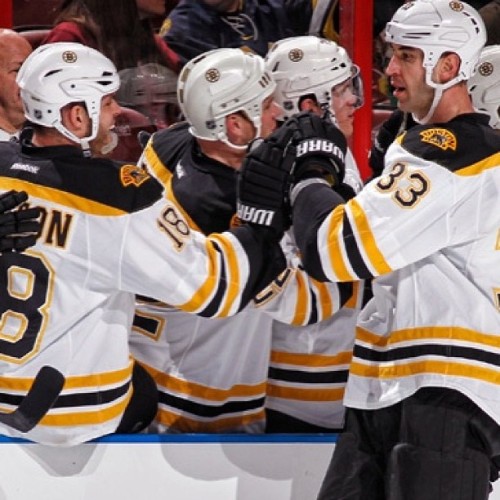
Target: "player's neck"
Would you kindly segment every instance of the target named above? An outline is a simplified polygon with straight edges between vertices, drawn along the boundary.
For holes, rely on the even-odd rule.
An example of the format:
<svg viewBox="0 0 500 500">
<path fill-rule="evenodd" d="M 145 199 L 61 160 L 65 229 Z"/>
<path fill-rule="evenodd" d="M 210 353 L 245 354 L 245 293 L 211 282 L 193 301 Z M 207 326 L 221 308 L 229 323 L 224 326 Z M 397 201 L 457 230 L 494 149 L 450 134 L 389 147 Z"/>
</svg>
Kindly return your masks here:
<svg viewBox="0 0 500 500">
<path fill-rule="evenodd" d="M 206 141 L 200 140 L 199 144 L 202 151 L 206 156 L 223 164 L 235 170 L 239 170 L 245 155 L 245 150 L 242 150 L 233 148 L 221 141 Z"/>
<path fill-rule="evenodd" d="M 436 123 L 445 123 L 459 115 L 474 112 L 470 97 L 465 87 L 463 86 L 455 86 L 445 91 L 432 117 L 431 122 Z"/>
</svg>

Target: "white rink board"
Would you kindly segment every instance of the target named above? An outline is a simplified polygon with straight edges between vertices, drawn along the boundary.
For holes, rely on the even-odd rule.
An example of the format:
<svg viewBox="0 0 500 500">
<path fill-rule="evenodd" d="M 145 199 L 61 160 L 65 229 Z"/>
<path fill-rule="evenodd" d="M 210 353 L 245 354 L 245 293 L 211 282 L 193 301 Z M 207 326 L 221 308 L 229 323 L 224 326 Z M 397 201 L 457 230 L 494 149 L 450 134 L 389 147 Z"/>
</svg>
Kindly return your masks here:
<svg viewBox="0 0 500 500">
<path fill-rule="evenodd" d="M 113 436 L 90 443 L 71 448 L 56 448 L 0 438 L 0 500 L 150 500 L 161 499 L 184 500 L 314 500 L 332 453 L 336 437 L 315 435 L 299 436 L 185 435 L 166 436 L 147 435 L 137 436 Z M 496 486 L 489 500 L 500 500 L 500 486 Z"/>
<path fill-rule="evenodd" d="M 335 436 L 300 436 L 292 439 L 288 436 L 184 435 L 167 436 L 147 435 L 111 436 L 96 443 L 89 443 L 70 448 L 56 448 L 2 438 L 0 442 L 0 500 L 152 500 L 161 499 L 184 500 L 311 500 L 315 498 L 333 450 Z"/>
</svg>

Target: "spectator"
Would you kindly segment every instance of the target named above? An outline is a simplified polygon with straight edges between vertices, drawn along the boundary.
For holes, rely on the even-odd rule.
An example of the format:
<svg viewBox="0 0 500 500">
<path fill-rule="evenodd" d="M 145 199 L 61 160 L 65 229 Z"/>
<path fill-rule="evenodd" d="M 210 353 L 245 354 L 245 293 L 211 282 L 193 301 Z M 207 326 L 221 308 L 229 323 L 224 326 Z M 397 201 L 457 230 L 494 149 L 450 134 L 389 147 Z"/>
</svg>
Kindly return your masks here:
<svg viewBox="0 0 500 500">
<path fill-rule="evenodd" d="M 354 329 L 362 298 L 363 285 L 358 282 L 354 288 L 355 292 L 340 311 L 324 321 L 301 327 L 292 327 L 276 320 L 273 325 L 271 358 L 266 402 L 267 412 L 267 432 L 338 432 L 343 427 L 344 409 L 342 402 L 354 338 Z M 334 42 L 313 36 L 299 36 L 278 41 L 271 48 L 266 58 L 266 67 L 277 83 L 275 98 L 284 111 L 285 120 L 300 111 L 311 111 L 320 116 L 327 115 L 335 121 L 347 138 L 352 137 L 354 113 L 363 103 L 363 87 L 357 66 L 352 63 L 345 50 Z M 344 197 L 349 198 L 361 189 L 362 183 L 354 158 L 350 153 L 344 179 Z M 298 255 L 298 249 L 290 243 L 294 253 Z"/>
<path fill-rule="evenodd" d="M 294 34 L 283 0 L 266 0 L 262 1 L 252 0 L 181 0 L 176 7 L 172 10 L 161 28 L 160 33 L 169 45 L 179 56 L 182 64 L 203 53 L 216 48 L 242 48 L 260 55 L 265 56 L 272 42 Z"/>
<path fill-rule="evenodd" d="M 20 35 L 14 31 L 9 29 L 0 29 L 0 141 L 10 140 L 13 137 L 18 137 L 20 131 L 25 121 L 25 119 L 16 78 L 19 69 L 24 61 L 32 51 L 30 44 Z"/>
<path fill-rule="evenodd" d="M 499 235 L 500 221 L 500 138 L 488 124 L 488 116 L 474 113 L 466 83 L 472 75 L 487 37 L 480 14 L 466 3 L 443 0 L 419 0 L 397 9 L 385 32 L 394 52 L 387 69 L 400 110 L 413 113 L 419 123 L 388 148 L 384 175 L 365 186 L 361 193 L 345 204 L 315 166 L 314 155 L 294 166 L 299 180 L 292 191 L 294 233 L 307 271 L 317 278 L 335 281 L 374 277 L 373 298 L 360 313 L 344 403 L 347 407 L 345 430 L 337 443 L 318 498 L 422 499 L 453 498 L 488 499 L 491 482 L 498 477 L 500 446 L 500 411 L 499 366 L 494 353 L 500 337 L 499 297 L 500 269 Z M 317 119 L 307 124 L 306 145 L 324 137 L 325 147 L 315 155 L 326 154 L 328 141 L 343 145 L 338 131 Z M 254 169 L 266 173 L 265 167 L 246 163 L 242 177 L 251 179 Z M 334 173 L 341 169 L 341 154 L 331 159 Z M 250 200 L 254 188 L 243 186 L 240 196 Z M 281 182 L 274 183 L 276 194 L 283 192 Z"/>
<path fill-rule="evenodd" d="M 485 24 L 486 29 L 487 33 L 487 40 L 486 45 L 496 45 L 500 44 L 500 0 L 491 0 L 490 2 L 480 8 L 479 12 Z"/>
<path fill-rule="evenodd" d="M 485 47 L 481 54 L 477 71 L 469 81 L 469 91 L 471 95 L 473 105 L 478 112 L 482 112 L 488 114 L 490 118 L 489 125 L 496 129 L 500 129 L 500 45 Z"/>
<path fill-rule="evenodd" d="M 207 237 L 190 230 L 179 206 L 163 197 L 163 188 L 140 168 L 90 156 L 92 141 L 108 133 L 119 111 L 114 95 L 119 85 L 118 73 L 111 61 L 95 50 L 77 43 L 55 43 L 41 46 L 26 59 L 17 76 L 26 116 L 33 126 L 32 138 L 22 136 L 21 144 L 5 142 L 0 145 L 0 168 L 3 190 L 24 188 L 30 196 L 30 203 L 41 209 L 43 230 L 32 252 L 3 254 L 0 265 L 4 286 L 0 379 L 2 405 L 8 410 L 14 410 L 41 366 L 51 365 L 64 375 L 66 380 L 61 394 L 45 417 L 23 437 L 45 444 L 72 445 L 114 432 L 136 432 L 149 423 L 157 411 L 157 387 L 140 366 L 131 362 L 128 341 L 133 316 L 135 293 L 151 296 L 190 312 L 206 316 L 235 314 L 265 284 L 274 277 L 275 254 L 280 255 L 277 240 L 282 233 L 282 226 L 274 224 L 263 231 L 246 225 L 225 233 Z M 1 423 L 0 433 L 11 436 L 22 436 L 19 432 Z M 265 143 L 258 151 L 266 152 Z"/>
<path fill-rule="evenodd" d="M 175 71 L 179 70 L 178 59 L 162 39 L 154 34 L 150 21 L 150 17 L 159 13 L 157 5 L 161 6 L 163 2 L 140 0 L 63 0 L 60 13 L 56 19 L 54 27 L 42 43 L 62 42 L 78 42 L 100 51 L 113 61 L 118 70 L 135 67 L 140 64 L 155 63 L 165 66 Z"/>
<path fill-rule="evenodd" d="M 160 36 L 154 33 L 151 21 L 152 17 L 163 15 L 165 11 L 164 1 L 155 0 L 64 0 L 55 25 L 43 43 L 64 41 L 77 42 L 87 45 L 100 51 L 112 60 L 120 73 L 123 89 L 117 96 L 120 105 L 130 107 L 143 113 L 157 126 L 166 126 L 177 118 L 177 105 L 163 95 L 158 100 L 159 95 L 157 91 L 159 81 L 166 83 L 175 79 L 180 67 L 179 59 Z M 156 96 L 155 103 L 144 105 L 143 95 Z"/>
</svg>

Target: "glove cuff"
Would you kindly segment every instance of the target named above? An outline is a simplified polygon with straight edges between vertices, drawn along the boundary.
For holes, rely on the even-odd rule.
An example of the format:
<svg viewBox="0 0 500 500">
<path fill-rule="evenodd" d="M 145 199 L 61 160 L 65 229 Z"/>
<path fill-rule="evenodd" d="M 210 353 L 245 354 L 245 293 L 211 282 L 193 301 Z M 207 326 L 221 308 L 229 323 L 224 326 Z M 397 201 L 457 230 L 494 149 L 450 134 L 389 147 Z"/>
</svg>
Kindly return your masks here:
<svg viewBox="0 0 500 500">
<path fill-rule="evenodd" d="M 331 187 L 330 183 L 325 179 L 321 177 L 314 177 L 299 181 L 293 188 L 291 192 L 290 197 L 291 206 L 293 207 L 296 199 L 302 190 L 310 185 L 315 184 L 323 184 Z"/>
</svg>

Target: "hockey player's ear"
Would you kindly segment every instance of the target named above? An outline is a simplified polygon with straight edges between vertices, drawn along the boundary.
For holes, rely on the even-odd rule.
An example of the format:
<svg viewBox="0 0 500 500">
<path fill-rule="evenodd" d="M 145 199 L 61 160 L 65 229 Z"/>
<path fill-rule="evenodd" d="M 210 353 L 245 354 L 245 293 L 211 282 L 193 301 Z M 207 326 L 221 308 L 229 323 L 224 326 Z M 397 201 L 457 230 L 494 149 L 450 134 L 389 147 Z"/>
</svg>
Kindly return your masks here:
<svg viewBox="0 0 500 500">
<path fill-rule="evenodd" d="M 254 127 L 250 120 L 241 112 L 237 112 L 226 116 L 226 133 L 229 140 L 232 144 L 238 145 L 242 145 L 248 143 L 248 141 L 255 137 L 249 137 L 250 129 L 253 131 Z"/>
<path fill-rule="evenodd" d="M 64 125 L 77 136 L 84 137 L 88 131 L 89 121 L 89 117 L 85 105 L 77 103 L 72 103 L 61 109 L 62 120 Z"/>
<path fill-rule="evenodd" d="M 459 56 L 455 53 L 449 52 L 442 55 L 436 66 L 435 71 L 435 78 L 438 83 L 445 83 L 449 81 L 454 78 L 458 74 L 460 67 L 461 62 Z"/>
</svg>

